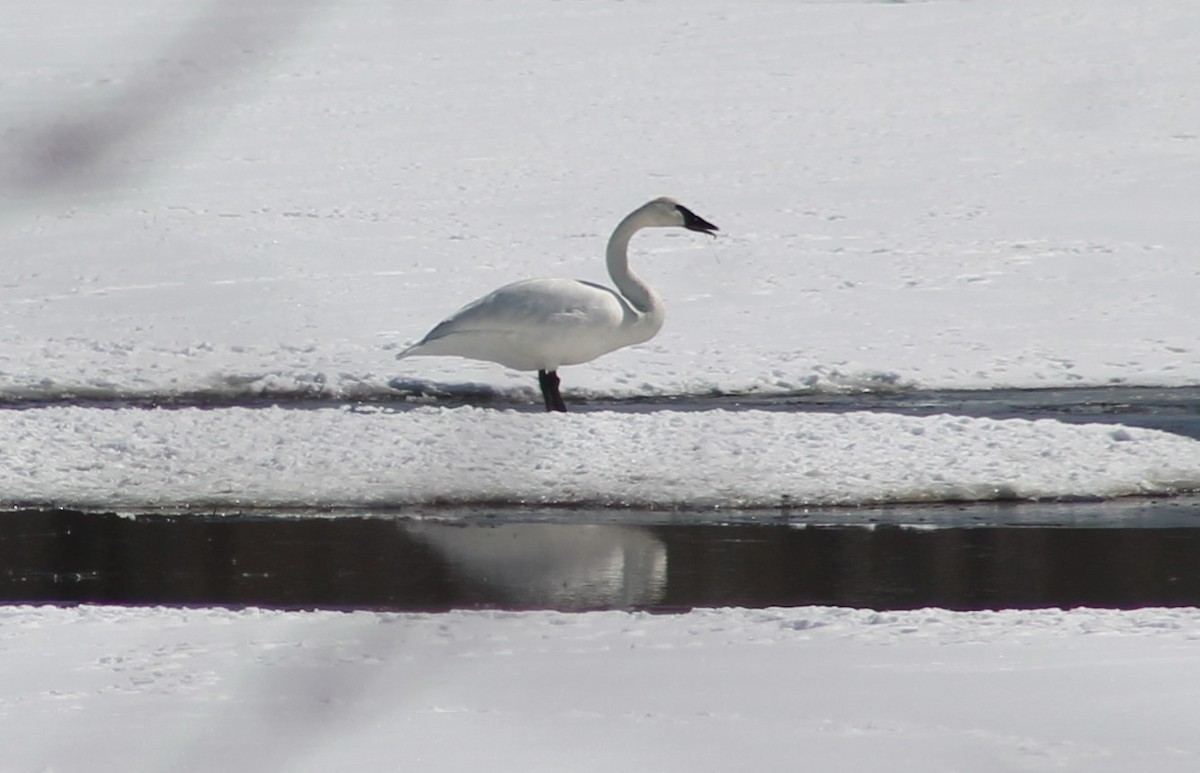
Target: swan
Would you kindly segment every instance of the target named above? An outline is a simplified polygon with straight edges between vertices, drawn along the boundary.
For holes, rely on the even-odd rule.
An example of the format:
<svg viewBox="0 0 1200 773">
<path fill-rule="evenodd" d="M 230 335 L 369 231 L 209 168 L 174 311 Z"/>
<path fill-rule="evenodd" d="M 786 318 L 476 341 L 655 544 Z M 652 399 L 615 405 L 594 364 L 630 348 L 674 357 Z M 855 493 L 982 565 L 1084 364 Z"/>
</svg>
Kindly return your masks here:
<svg viewBox="0 0 1200 773">
<path fill-rule="evenodd" d="M 434 327 L 422 340 L 397 354 L 397 360 L 413 356 L 454 356 L 493 362 L 518 371 L 536 371 L 547 411 L 567 411 L 559 390 L 558 368 L 588 362 L 609 352 L 649 340 L 659 331 L 666 316 L 662 298 L 628 266 L 628 244 L 635 233 L 646 227 L 679 227 L 714 236 L 718 228 L 671 198 L 661 196 L 634 210 L 617 225 L 606 246 L 607 268 L 616 290 L 592 282 L 560 278 L 529 279 L 505 285 L 470 303 Z"/>
</svg>

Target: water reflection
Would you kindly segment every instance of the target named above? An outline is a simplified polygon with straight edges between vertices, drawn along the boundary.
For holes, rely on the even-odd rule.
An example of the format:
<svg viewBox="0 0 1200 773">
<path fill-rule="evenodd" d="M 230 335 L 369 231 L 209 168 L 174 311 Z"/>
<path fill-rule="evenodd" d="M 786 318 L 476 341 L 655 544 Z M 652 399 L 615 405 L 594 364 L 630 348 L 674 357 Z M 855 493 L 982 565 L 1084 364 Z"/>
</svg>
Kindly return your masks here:
<svg viewBox="0 0 1200 773">
<path fill-rule="evenodd" d="M 496 602 L 505 606 L 562 608 L 652 607 L 662 599 L 667 579 L 667 551 L 662 541 L 643 528 L 611 525 L 511 524 L 484 527 L 432 522 L 399 522 L 403 532 L 434 548 L 453 570 L 453 576 L 470 586 L 483 586 L 494 595 Z"/>
<path fill-rule="evenodd" d="M 647 523 L 642 525 L 515 522 L 448 523 L 384 517 L 257 518 L 185 516 L 118 517 L 114 515 L 30 511 L 0 514 L 0 602 L 164 604 L 422 610 L 461 608 L 651 609 L 672 610 L 701 606 L 752 606 L 823 604 L 890 609 L 936 606 L 957 609 L 1030 607 L 1200 605 L 1200 528 L 983 526 L 935 528 L 848 525 Z"/>
</svg>

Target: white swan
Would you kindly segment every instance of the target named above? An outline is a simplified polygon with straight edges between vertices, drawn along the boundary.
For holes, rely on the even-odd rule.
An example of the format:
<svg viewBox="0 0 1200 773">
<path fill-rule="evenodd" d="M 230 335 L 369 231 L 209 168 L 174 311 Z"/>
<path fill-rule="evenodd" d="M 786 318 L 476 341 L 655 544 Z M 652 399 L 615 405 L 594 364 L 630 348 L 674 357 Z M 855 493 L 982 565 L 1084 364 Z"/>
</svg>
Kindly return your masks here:
<svg viewBox="0 0 1200 773">
<path fill-rule="evenodd" d="M 506 285 L 473 302 L 436 326 L 419 342 L 398 353 L 397 359 L 418 355 L 453 356 L 495 362 L 515 370 L 537 370 L 547 411 L 565 411 L 556 370 L 561 366 L 585 363 L 616 349 L 650 340 L 660 330 L 666 312 L 658 294 L 629 268 L 627 252 L 630 238 L 645 227 L 680 227 L 714 236 L 718 228 L 672 199 L 664 197 L 649 202 L 630 213 L 616 227 L 607 245 L 607 269 L 618 291 L 586 281 L 555 278 L 525 280 Z"/>
</svg>

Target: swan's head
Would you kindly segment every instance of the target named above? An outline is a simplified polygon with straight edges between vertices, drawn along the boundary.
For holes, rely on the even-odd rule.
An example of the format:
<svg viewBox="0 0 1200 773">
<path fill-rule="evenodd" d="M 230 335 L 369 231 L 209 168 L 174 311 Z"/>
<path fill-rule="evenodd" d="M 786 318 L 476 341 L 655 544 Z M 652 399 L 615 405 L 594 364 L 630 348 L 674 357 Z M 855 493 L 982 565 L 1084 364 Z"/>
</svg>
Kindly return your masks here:
<svg viewBox="0 0 1200 773">
<path fill-rule="evenodd" d="M 662 197 L 649 202 L 645 207 L 653 218 L 654 224 L 666 227 L 671 226 L 682 227 L 690 230 L 707 234 L 714 237 L 719 229 L 670 197 Z"/>
</svg>

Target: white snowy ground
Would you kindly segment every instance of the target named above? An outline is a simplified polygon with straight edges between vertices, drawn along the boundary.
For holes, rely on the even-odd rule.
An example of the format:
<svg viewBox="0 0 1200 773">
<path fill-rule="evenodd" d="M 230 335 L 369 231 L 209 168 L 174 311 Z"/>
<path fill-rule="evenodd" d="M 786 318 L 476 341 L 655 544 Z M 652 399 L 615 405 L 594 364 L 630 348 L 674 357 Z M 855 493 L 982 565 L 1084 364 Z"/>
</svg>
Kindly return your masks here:
<svg viewBox="0 0 1200 773">
<path fill-rule="evenodd" d="M 101 410 L 72 406 L 9 412 L 0 424 L 0 497 L 8 504 L 127 511 L 270 507 L 399 507 L 424 504 L 569 505 L 654 508 L 774 508 L 786 506 L 1103 497 L 1200 491 L 1200 442 L 1160 431 L 1109 425 L 941 416 L 919 418 L 870 413 L 814 414 L 749 411 L 548 414 L 480 409 L 261 409 Z"/>
<path fill-rule="evenodd" d="M 563 372 L 566 397 L 880 387 L 959 388 L 1196 383 L 1200 174 L 1200 8 L 1191 0 L 922 2 L 383 2 L 9 2 L 0 7 L 0 399 L 292 393 L 349 398 L 429 385 L 532 396 L 530 376 L 453 360 L 393 361 L 394 352 L 466 301 L 513 278 L 556 274 L 603 281 L 602 245 L 619 217 L 651 196 L 672 194 L 723 228 L 720 240 L 656 232 L 634 242 L 635 264 L 668 301 L 668 325 L 654 341 Z M 181 610 L 0 609 L 0 770 L 466 769 L 529 770 L 1196 770 L 1200 751 L 1192 723 L 1200 703 L 1197 611 L 913 613 L 880 616 L 843 610 L 704 611 L 686 615 L 333 615 Z M 124 412 L 53 406 L 0 416 L 0 500 L 86 506 L 457 500 L 487 492 L 503 500 L 771 504 L 785 495 L 823 502 L 1167 492 L 1198 485 L 1200 444 L 1150 431 L 936 417 L 594 414 L 560 417 L 479 410 Z"/>
<path fill-rule="evenodd" d="M 657 194 L 673 193 L 724 229 L 716 242 L 685 232 L 645 234 L 634 243 L 636 264 L 668 300 L 669 323 L 656 340 L 563 372 L 566 394 L 608 396 L 828 389 L 1200 383 L 1195 337 L 1200 156 L 1200 62 L 1192 44 L 1200 12 L 1187 0 L 1102 7 L 1089 2 L 575 3 L 523 0 L 402 6 L 368 0 L 328 7 L 286 1 L 179 6 L 154 0 L 82 7 L 63 1 L 11 7 L 0 32 L 4 96 L 0 226 L 8 278 L 0 288 L 0 398 L 305 395 L 353 398 L 429 388 L 534 395 L 532 375 L 455 359 L 394 360 L 393 353 L 464 302 L 508 280 L 548 273 L 604 280 L 601 256 L 608 231 L 626 211 Z M 497 500 L 756 504 L 1082 495 L 1169 492 L 1197 485 L 1197 445 L 1149 432 L 936 418 L 652 414 L 561 419 L 464 410 L 414 414 L 134 413 L 49 408 L 5 416 L 0 501 L 85 506 L 169 506 L 198 502 L 398 503 L 487 496 Z"/>
<path fill-rule="evenodd" d="M 607 613 L 295 614 L 255 611 L 16 607 L 0 609 L 4 688 L 0 703 L 4 771 L 547 771 L 911 771 L 915 773 L 1045 770 L 1100 772 L 1195 771 L 1200 764 L 1200 738 L 1194 730 L 1200 680 L 1200 614 L 1197 610 L 948 612 L 941 610 L 888 613 L 825 608 L 697 611 L 683 616 Z"/>
<path fill-rule="evenodd" d="M 162 0 L 86 3 L 7 4 L 0 34 L 3 110 L 0 114 L 0 219 L 6 280 L 0 285 L 0 396 L 284 390 L 340 395 L 386 392 L 392 379 L 531 390 L 530 375 L 452 360 L 393 361 L 393 353 L 468 300 L 515 278 L 559 275 L 605 281 L 602 248 L 620 217 L 652 196 L 672 194 L 723 228 L 716 242 L 695 234 L 657 232 L 634 240 L 634 265 L 667 299 L 668 324 L 654 341 L 563 372 L 567 392 L 607 395 L 853 387 L 887 382 L 934 388 L 1130 383 L 1167 385 L 1200 382 L 1195 330 L 1200 224 L 1194 205 L 1200 184 L 1200 59 L 1194 50 L 1200 12 L 1191 0 L 1015 2 L 553 2 L 545 0 L 403 4 L 369 0 L 331 5 L 280 0 L 179 5 Z"/>
</svg>

